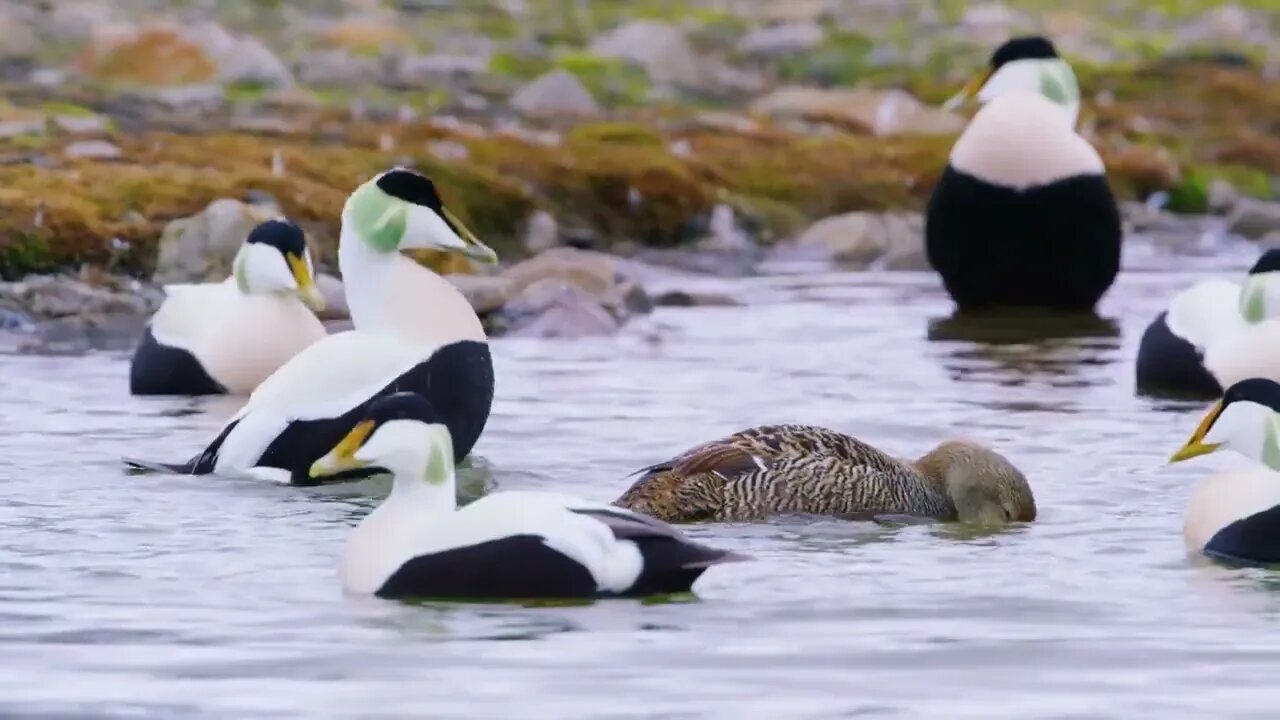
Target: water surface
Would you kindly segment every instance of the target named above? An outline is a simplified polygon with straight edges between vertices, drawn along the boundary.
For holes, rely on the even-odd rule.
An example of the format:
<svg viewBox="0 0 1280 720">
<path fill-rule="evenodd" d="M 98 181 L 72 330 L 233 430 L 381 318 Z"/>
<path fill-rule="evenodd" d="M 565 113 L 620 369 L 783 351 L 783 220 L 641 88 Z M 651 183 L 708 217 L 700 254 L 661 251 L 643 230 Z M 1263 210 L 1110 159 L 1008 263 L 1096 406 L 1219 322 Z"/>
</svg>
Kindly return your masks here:
<svg viewBox="0 0 1280 720">
<path fill-rule="evenodd" d="M 1202 276 L 1241 274 L 1255 258 L 1251 247 L 1210 248 L 1214 254 L 1178 254 L 1134 242 L 1119 282 L 1099 309 L 1113 331 L 1033 342 L 974 342 L 936 331 L 951 309 L 934 276 L 924 273 L 842 274 L 779 266 L 763 278 L 681 281 L 679 287 L 730 295 L 742 306 L 661 309 L 614 337 L 569 341 L 498 340 L 493 343 L 498 382 L 495 410 L 477 451 L 497 487 L 555 489 L 609 501 L 626 487 L 625 474 L 698 442 L 759 423 L 798 421 L 845 430 L 896 454 L 918 456 L 944 437 L 960 434 L 994 445 L 1027 471 L 1041 508 L 1037 523 L 983 535 L 945 524 L 892 527 L 822 520 L 692 527 L 691 535 L 754 555 L 755 562 L 714 568 L 699 582 L 695 601 L 656 605 L 622 600 L 568 608 L 402 604 L 342 595 L 335 562 L 346 531 L 371 507 L 368 497 L 220 479 L 122 475 L 120 455 L 182 459 L 198 448 L 237 407 L 234 401 L 130 399 L 123 356 L 52 357 L 0 356 L 0 667 L 0 715 L 28 717 L 695 718 L 994 718 L 1271 717 L 1280 652 L 1280 578 L 1262 571 L 1222 568 L 1187 556 L 1181 537 L 1181 512 L 1197 478 L 1243 461 L 1218 456 L 1169 468 L 1164 462 L 1193 429 L 1203 405 L 1138 398 L 1133 391 L 1132 362 L 1142 329 L 1174 290 Z"/>
</svg>

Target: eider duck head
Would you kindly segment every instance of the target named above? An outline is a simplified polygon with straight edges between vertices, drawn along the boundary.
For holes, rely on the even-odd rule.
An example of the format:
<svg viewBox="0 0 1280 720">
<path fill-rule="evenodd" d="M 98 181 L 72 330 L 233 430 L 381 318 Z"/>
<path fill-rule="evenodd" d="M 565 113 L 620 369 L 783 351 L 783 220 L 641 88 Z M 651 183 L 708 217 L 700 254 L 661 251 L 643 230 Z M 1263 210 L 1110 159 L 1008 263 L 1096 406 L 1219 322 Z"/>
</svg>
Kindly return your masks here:
<svg viewBox="0 0 1280 720">
<path fill-rule="evenodd" d="M 963 89 L 944 104 L 944 108 L 953 109 L 970 98 L 976 98 L 981 103 L 985 104 L 998 97 L 1012 93 L 1031 92 L 1039 94 L 1054 102 L 1061 111 L 1057 115 L 1074 128 L 1079 111 L 1079 92 L 1077 80 L 1069 64 L 1061 58 L 1052 42 L 1041 36 L 1015 37 L 1000 45 L 992 54 L 986 67 L 971 79 Z"/>
<path fill-rule="evenodd" d="M 492 264 L 497 262 L 496 253 L 471 233 L 443 203 L 432 181 L 424 175 L 404 167 L 395 167 L 380 174 L 361 185 L 349 196 L 342 213 L 343 233 L 354 233 L 368 250 L 384 255 L 402 250 L 421 249 L 458 253 L 482 262 Z"/>
<path fill-rule="evenodd" d="M 1188 441 L 1171 458 L 1170 462 L 1175 463 L 1228 448 L 1263 463 L 1274 470 L 1280 469 L 1280 384 L 1265 378 L 1250 378 L 1231 385 L 1219 400 L 1212 405 Z"/>
<path fill-rule="evenodd" d="M 397 485 L 405 481 L 416 483 L 424 479 L 431 484 L 440 485 L 454 478 L 453 440 L 443 418 L 423 396 L 411 392 L 398 392 L 380 398 L 371 403 L 364 416 L 330 452 L 313 463 L 309 475 L 315 480 L 340 476 L 353 470 L 380 471 L 394 475 Z"/>
<path fill-rule="evenodd" d="M 950 498 L 956 510 L 957 521 L 991 525 L 1013 522 L 1029 522 L 1035 519 L 1037 510 L 1031 488 L 1023 473 L 1003 456 L 977 443 L 965 440 L 951 440 L 944 442 L 914 463 L 916 468 Z"/>
<path fill-rule="evenodd" d="M 295 224 L 283 218 L 266 220 L 252 230 L 233 261 L 233 275 L 237 288 L 244 294 L 294 293 L 313 310 L 324 310 L 325 302 L 314 281 L 314 269 L 303 231 Z"/>
<path fill-rule="evenodd" d="M 1240 313 L 1248 323 L 1257 323 L 1280 314 L 1280 249 L 1271 249 L 1262 254 L 1249 271 L 1241 289 L 1240 298 Z"/>
</svg>

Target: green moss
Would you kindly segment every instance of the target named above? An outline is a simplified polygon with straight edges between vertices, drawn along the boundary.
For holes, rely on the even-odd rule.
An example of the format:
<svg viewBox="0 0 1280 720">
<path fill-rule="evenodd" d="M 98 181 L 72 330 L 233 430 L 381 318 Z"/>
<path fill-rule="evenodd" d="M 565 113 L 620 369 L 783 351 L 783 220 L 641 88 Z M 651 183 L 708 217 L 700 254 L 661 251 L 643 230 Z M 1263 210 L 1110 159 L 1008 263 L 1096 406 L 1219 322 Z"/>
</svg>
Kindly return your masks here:
<svg viewBox="0 0 1280 720">
<path fill-rule="evenodd" d="M 0 278 L 15 279 L 30 273 L 46 272 L 54 267 L 48 244 L 44 239 L 29 232 L 13 230 L 0 237 Z"/>
<path fill-rule="evenodd" d="M 46 113 L 50 115 L 57 115 L 79 117 L 88 117 L 98 114 L 91 108 L 69 102 L 55 100 L 46 102 L 41 105 L 41 109 Z"/>
<path fill-rule="evenodd" d="M 621 59 L 601 57 L 587 52 L 577 51 L 562 51 L 555 57 L 554 66 L 574 74 L 595 97 L 602 99 L 608 104 L 627 106 L 643 104 L 650 87 L 647 74 L 644 70 Z"/>
<path fill-rule="evenodd" d="M 1166 206 L 1171 212 L 1187 214 L 1201 214 L 1208 211 L 1209 205 L 1209 184 L 1211 179 L 1206 173 L 1197 170 L 1187 173 L 1186 177 L 1169 191 L 1169 200 Z"/>
<path fill-rule="evenodd" d="M 249 104 L 259 102 L 270 92 L 271 88 L 268 84 L 257 82 L 237 82 L 226 85 L 224 89 L 228 100 L 234 103 L 244 103 Z"/>
<path fill-rule="evenodd" d="M 665 153 L 667 144 L 660 134 L 649 128 L 639 124 L 615 122 L 616 123 L 585 123 L 572 128 L 565 138 L 566 144 L 577 146 L 594 143 L 622 144 L 632 148 L 646 148 Z"/>
</svg>

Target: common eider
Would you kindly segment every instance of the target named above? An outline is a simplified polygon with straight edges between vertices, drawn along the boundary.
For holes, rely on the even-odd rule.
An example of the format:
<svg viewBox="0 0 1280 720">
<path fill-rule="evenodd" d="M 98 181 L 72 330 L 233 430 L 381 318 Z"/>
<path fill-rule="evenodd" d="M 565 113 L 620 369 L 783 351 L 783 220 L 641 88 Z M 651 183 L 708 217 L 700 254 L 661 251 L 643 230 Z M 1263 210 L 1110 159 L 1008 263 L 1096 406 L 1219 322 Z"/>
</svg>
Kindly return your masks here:
<svg viewBox="0 0 1280 720">
<path fill-rule="evenodd" d="M 1171 395 L 1209 399 L 1222 396 L 1222 389 L 1238 381 L 1257 376 L 1280 380 L 1280 322 L 1274 318 L 1280 314 L 1280 249 L 1263 253 L 1249 271 L 1242 285 L 1218 279 L 1202 281 L 1174 296 L 1167 310 L 1162 312 L 1149 324 L 1141 339 L 1136 364 L 1136 383 L 1139 391 L 1148 394 Z"/>
<path fill-rule="evenodd" d="M 1026 36 L 1009 39 L 994 51 L 982 72 L 974 76 L 963 89 L 944 104 L 944 108 L 953 109 L 969 98 L 975 98 L 982 104 L 1002 95 L 1026 92 L 1040 93 L 1057 104 L 1062 118 L 1068 126 L 1074 127 L 1078 119 L 1080 100 L 1079 85 L 1070 64 L 1060 57 L 1053 43 L 1042 36 Z"/>
<path fill-rule="evenodd" d="M 1000 454 L 969 441 L 948 440 L 916 461 L 900 460 L 852 437 L 825 428 L 800 425 L 773 425 L 749 429 L 693 448 L 672 459 L 640 470 L 641 477 L 613 504 L 669 522 L 761 520 L 777 514 L 799 513 L 865 519 L 891 515 L 920 517 L 988 524 L 1035 520 L 1037 510 L 1030 486 L 1022 473 Z"/>
<path fill-rule="evenodd" d="M 301 228 L 285 219 L 273 219 L 252 229 L 233 261 L 233 275 L 222 282 L 198 284 L 172 284 L 165 287 L 166 298 L 148 324 L 131 360 L 129 389 L 133 395 L 248 395 L 267 377 L 296 354 L 327 335 L 313 311 L 324 309 L 324 301 L 314 282 L 314 270 Z"/>
<path fill-rule="evenodd" d="M 461 599 L 478 600 L 630 597 L 687 592 L 708 567 L 746 557 L 692 542 L 664 523 L 611 506 L 553 493 L 512 491 L 489 494 L 459 509 L 456 504 L 453 444 L 447 423 L 424 398 L 414 393 L 395 393 L 372 402 L 364 416 L 334 448 L 311 467 L 310 474 L 315 479 L 371 468 L 394 476 L 391 494 L 350 534 L 341 563 L 342 583 L 347 592 L 399 599 Z"/>
<path fill-rule="evenodd" d="M 338 260 L 355 329 L 330 335 L 293 358 L 263 382 L 202 452 L 186 463 L 172 464 L 126 459 L 129 469 L 201 474 L 243 475 L 293 484 L 309 484 L 310 465 L 350 431 L 374 399 L 402 389 L 420 392 L 431 402 L 450 429 L 455 456 L 461 460 L 470 452 L 487 422 L 493 397 L 494 375 L 485 332 L 467 299 L 449 282 L 399 252 L 406 249 L 431 249 L 460 253 L 485 262 L 496 263 L 496 255 L 468 231 L 442 203 L 430 179 L 405 168 L 394 168 L 373 178 L 354 191 L 344 206 Z"/>
<path fill-rule="evenodd" d="M 1223 472 L 1207 478 L 1194 490 L 1184 517 L 1184 540 L 1190 550 L 1233 563 L 1255 565 L 1280 563 L 1280 394 L 1280 384 L 1268 379 L 1251 378 L 1231 385 L 1220 400 L 1214 403 L 1185 445 L 1172 456 L 1171 462 L 1179 462 L 1225 449 L 1231 449 L 1263 464 L 1259 467 Z"/>
</svg>

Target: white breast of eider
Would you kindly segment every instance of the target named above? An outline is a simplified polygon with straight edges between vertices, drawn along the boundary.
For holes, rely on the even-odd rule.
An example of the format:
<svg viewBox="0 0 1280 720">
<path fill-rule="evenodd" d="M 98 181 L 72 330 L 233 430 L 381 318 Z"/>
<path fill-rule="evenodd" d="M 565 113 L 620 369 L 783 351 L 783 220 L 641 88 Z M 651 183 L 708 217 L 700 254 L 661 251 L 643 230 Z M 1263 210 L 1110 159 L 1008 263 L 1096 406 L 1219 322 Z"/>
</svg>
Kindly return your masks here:
<svg viewBox="0 0 1280 720">
<path fill-rule="evenodd" d="M 1046 185 L 1074 176 L 1104 174 L 1105 168 L 1096 150 L 1063 121 L 1061 108 L 1042 94 L 1027 92 L 1000 96 L 983 105 L 968 125 L 952 149 L 949 162 L 954 169 L 994 185 L 1017 189 Z"/>
<path fill-rule="evenodd" d="M 1239 309 L 1240 284 L 1218 278 L 1199 282 L 1175 295 L 1170 302 L 1166 316 L 1166 324 L 1173 334 L 1203 350 L 1216 339 L 1228 336 L 1246 326 Z"/>
<path fill-rule="evenodd" d="M 1232 330 L 1215 336 L 1205 349 L 1203 364 L 1224 388 L 1242 380 L 1255 377 L 1265 378 L 1280 382 L 1280 318 L 1273 318 L 1254 324 L 1240 323 Z"/>
<path fill-rule="evenodd" d="M 1264 466 L 1257 466 L 1220 473 L 1210 477 L 1200 483 L 1192 493 L 1184 519 L 1184 538 L 1189 549 L 1200 553 L 1218 532 L 1229 525 L 1280 504 L 1280 474 Z"/>
</svg>

